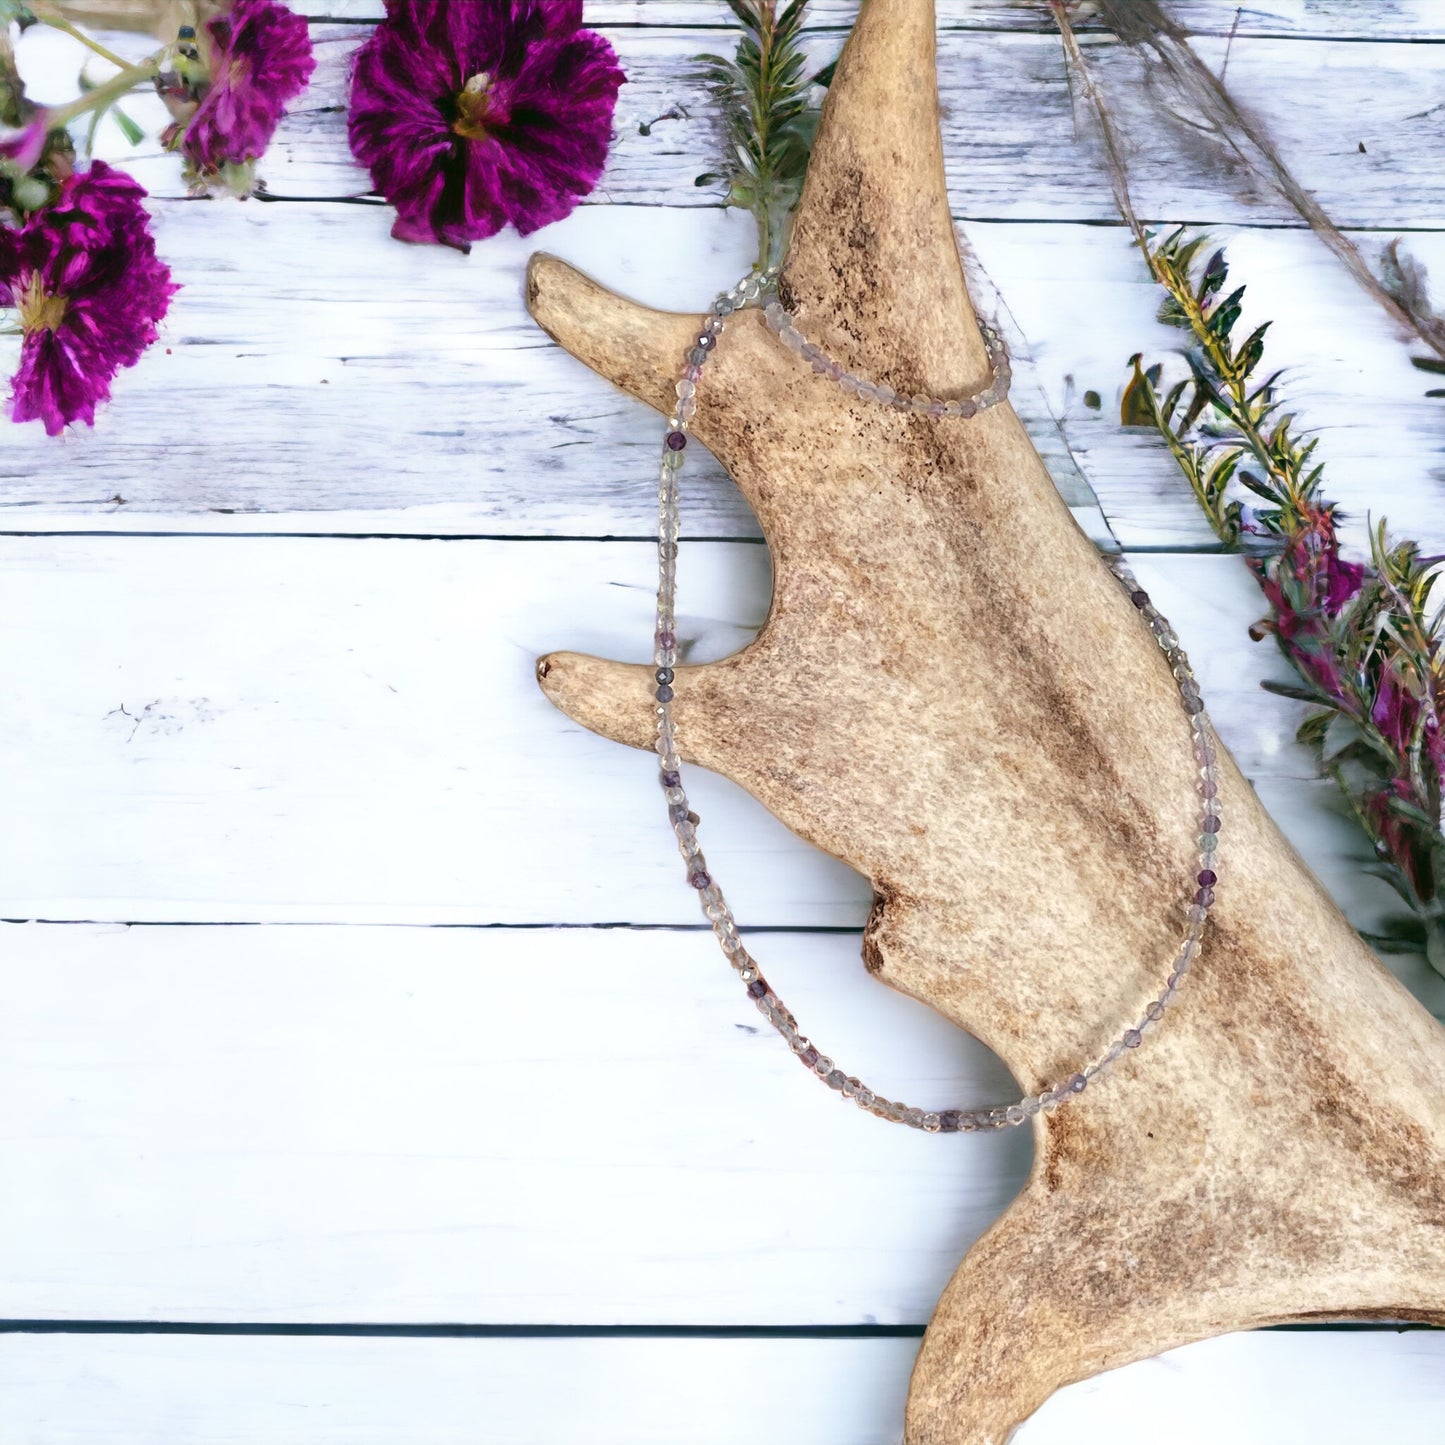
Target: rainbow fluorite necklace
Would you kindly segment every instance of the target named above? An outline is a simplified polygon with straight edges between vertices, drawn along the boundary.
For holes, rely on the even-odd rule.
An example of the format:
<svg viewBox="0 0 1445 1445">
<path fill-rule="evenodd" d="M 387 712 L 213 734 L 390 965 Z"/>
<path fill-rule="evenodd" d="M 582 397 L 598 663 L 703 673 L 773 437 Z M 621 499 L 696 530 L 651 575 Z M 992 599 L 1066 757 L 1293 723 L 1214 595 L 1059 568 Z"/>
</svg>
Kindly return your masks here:
<svg viewBox="0 0 1445 1445">
<path fill-rule="evenodd" d="M 928 1132 L 969 1132 L 1018 1125 L 1079 1095 L 1159 1023 L 1198 954 L 1215 887 L 1220 818 L 1215 739 L 1194 674 L 1173 630 L 1122 563 L 1105 559 L 1171 664 L 1191 732 L 1200 799 L 1197 865 L 1186 890 L 1187 927 L 1163 986 L 1136 1021 L 1096 1058 L 1041 1093 L 993 1107 L 925 1110 L 884 1098 L 841 1069 L 799 1030 L 798 1023 L 765 979 L 744 944 L 730 908 L 706 865 L 682 780 L 672 708 L 678 656 L 675 604 L 680 519 L 678 485 L 702 372 L 731 314 L 758 305 L 782 345 L 821 376 L 864 400 L 904 412 L 938 418 L 970 418 L 1006 400 L 1012 378 L 1007 349 L 997 331 L 980 324 L 991 367 L 991 379 L 984 389 L 966 398 L 905 397 L 837 364 L 795 329 L 776 292 L 777 271 L 755 272 L 718 297 L 687 354 L 663 447 L 659 481 L 659 573 L 654 642 L 654 676 L 660 780 L 688 877 L 722 949 L 756 1006 L 810 1072 L 859 1107 L 882 1118 Z"/>
</svg>

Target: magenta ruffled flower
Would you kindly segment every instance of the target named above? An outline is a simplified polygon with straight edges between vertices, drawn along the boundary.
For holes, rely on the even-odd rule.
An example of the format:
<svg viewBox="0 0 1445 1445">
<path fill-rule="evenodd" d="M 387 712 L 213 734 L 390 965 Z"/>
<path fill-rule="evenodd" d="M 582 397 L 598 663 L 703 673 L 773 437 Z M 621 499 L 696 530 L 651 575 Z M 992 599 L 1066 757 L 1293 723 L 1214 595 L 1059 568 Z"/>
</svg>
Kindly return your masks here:
<svg viewBox="0 0 1445 1445">
<path fill-rule="evenodd" d="M 566 216 L 595 185 L 605 164 L 618 88 L 626 80 L 606 39 L 581 27 L 582 0 L 478 0 L 471 4 L 441 0 L 387 0 L 387 15 L 355 57 L 349 129 L 352 151 L 398 214 L 391 234 L 402 240 L 443 243 L 467 251 L 470 242 L 492 236 L 509 222 L 523 235 Z"/>
<path fill-rule="evenodd" d="M 111 380 L 121 368 L 133 365 L 157 336 L 157 327 L 175 290 L 168 268 L 158 259 L 142 200 L 146 193 L 133 179 L 96 160 L 87 172 L 66 179 L 52 203 L 37 211 L 19 229 L 0 229 L 0 306 L 18 308 L 22 338 L 21 364 L 12 384 L 12 414 L 15 421 L 41 420 L 52 436 L 77 419 L 93 426 L 95 406 L 109 398 Z"/>
<path fill-rule="evenodd" d="M 281 120 L 286 104 L 303 90 L 315 67 L 306 19 L 273 0 L 237 0 L 229 13 L 213 17 L 205 27 L 208 42 L 204 55 L 210 79 L 202 89 L 199 105 L 185 130 L 182 149 L 203 175 L 251 164 L 263 154 Z"/>
</svg>

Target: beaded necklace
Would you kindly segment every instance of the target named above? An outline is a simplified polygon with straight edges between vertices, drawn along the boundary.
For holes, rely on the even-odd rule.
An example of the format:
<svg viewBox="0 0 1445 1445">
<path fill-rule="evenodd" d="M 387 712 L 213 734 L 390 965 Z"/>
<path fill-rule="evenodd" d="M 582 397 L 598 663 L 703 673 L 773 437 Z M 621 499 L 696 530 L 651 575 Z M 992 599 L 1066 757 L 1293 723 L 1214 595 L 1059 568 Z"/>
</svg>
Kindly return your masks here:
<svg viewBox="0 0 1445 1445">
<path fill-rule="evenodd" d="M 660 780 L 688 877 L 722 949 L 755 1005 L 809 1071 L 855 1105 L 884 1119 L 931 1133 L 971 1132 L 1019 1125 L 1076 1097 L 1126 1053 L 1138 1047 L 1178 996 L 1181 984 L 1198 954 L 1215 886 L 1220 821 L 1215 738 L 1192 669 L 1175 633 L 1120 560 L 1104 559 L 1169 659 L 1191 731 L 1200 799 L 1197 869 L 1188 891 L 1187 928 L 1162 989 L 1135 1023 L 1082 1069 L 1041 1092 L 1006 1105 L 971 1109 L 924 1110 L 885 1098 L 836 1066 L 800 1030 L 797 1022 L 763 976 L 745 946 L 728 903 L 709 872 L 697 838 L 698 822 L 683 787 L 672 708 L 678 654 L 675 615 L 676 573 L 680 524 L 678 481 L 696 404 L 697 384 L 730 314 L 761 306 L 768 324 L 788 350 L 809 362 L 814 371 L 861 398 L 902 411 L 934 417 L 969 418 L 1006 400 L 1012 376 L 1006 345 L 993 328 L 979 323 L 993 374 L 987 387 L 967 398 L 908 397 L 840 366 L 796 329 L 776 294 L 777 268 L 754 272 L 717 298 L 687 355 L 663 447 L 659 483 L 659 575 L 654 642 L 656 716 Z"/>
</svg>

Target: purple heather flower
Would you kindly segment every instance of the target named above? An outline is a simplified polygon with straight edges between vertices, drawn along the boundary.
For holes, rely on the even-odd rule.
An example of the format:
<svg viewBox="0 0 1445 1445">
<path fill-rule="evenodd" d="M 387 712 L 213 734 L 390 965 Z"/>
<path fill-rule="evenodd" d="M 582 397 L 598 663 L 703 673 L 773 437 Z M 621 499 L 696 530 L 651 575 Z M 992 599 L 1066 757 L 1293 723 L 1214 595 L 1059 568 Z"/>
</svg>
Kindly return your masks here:
<svg viewBox="0 0 1445 1445">
<path fill-rule="evenodd" d="M 139 184 L 97 159 L 86 172 L 64 180 L 53 202 L 32 214 L 22 227 L 0 229 L 0 306 L 18 307 L 22 341 L 20 368 L 12 383 L 12 416 L 17 421 L 40 419 L 51 436 L 76 419 L 93 426 L 95 406 L 109 398 L 111 380 L 119 369 L 133 365 L 152 342 L 175 289 L 169 270 L 157 257 Z"/>
<path fill-rule="evenodd" d="M 445 243 L 463 251 L 510 223 L 523 235 L 566 216 L 595 185 L 605 164 L 618 88 L 625 78 L 606 39 L 581 27 L 582 0 L 484 0 L 461 4 L 437 0 L 388 0 L 386 17 L 356 55 L 348 130 L 353 153 L 371 172 L 374 185 L 398 210 L 392 234 L 402 240 Z"/>
<path fill-rule="evenodd" d="M 201 88 L 199 105 L 186 127 L 182 144 L 183 151 L 203 175 L 212 175 L 230 167 L 246 166 L 261 156 L 271 139 L 288 102 L 303 90 L 315 67 L 306 19 L 274 0 L 237 0 L 228 13 L 213 17 L 204 27 L 208 41 L 204 53 L 210 80 Z"/>
</svg>

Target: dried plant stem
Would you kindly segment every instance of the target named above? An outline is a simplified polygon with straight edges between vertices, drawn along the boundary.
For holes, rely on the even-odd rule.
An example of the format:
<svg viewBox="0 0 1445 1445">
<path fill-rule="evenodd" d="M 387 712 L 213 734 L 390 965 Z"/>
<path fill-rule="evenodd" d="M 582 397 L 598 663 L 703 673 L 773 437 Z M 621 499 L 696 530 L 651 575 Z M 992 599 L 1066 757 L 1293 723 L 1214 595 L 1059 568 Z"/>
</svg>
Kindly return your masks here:
<svg viewBox="0 0 1445 1445">
<path fill-rule="evenodd" d="M 1399 327 L 1403 328 L 1445 360 L 1445 322 L 1427 306 L 1410 304 L 1378 278 L 1363 255 L 1295 176 L 1260 125 L 1239 106 L 1224 83 L 1193 50 L 1187 32 L 1169 17 L 1157 0 L 1095 0 L 1102 19 L 1125 44 L 1150 56 L 1186 103 L 1191 103 L 1202 117 L 1203 129 L 1253 173 L 1262 176 L 1347 268 L 1356 281 Z M 1065 48 L 1100 127 L 1115 198 L 1122 215 L 1138 237 L 1140 227 L 1129 197 L 1127 165 L 1103 95 L 1092 77 L 1067 15 L 1066 0 L 1048 0 Z"/>
<path fill-rule="evenodd" d="M 1151 255 L 1146 233 L 1135 212 L 1128 182 L 1128 172 L 1122 149 L 1107 106 L 1086 61 L 1067 10 L 1065 0 L 1048 0 L 1058 25 L 1066 56 L 1093 111 L 1108 160 L 1108 171 L 1117 209 L 1131 230 L 1146 259 Z"/>
</svg>

